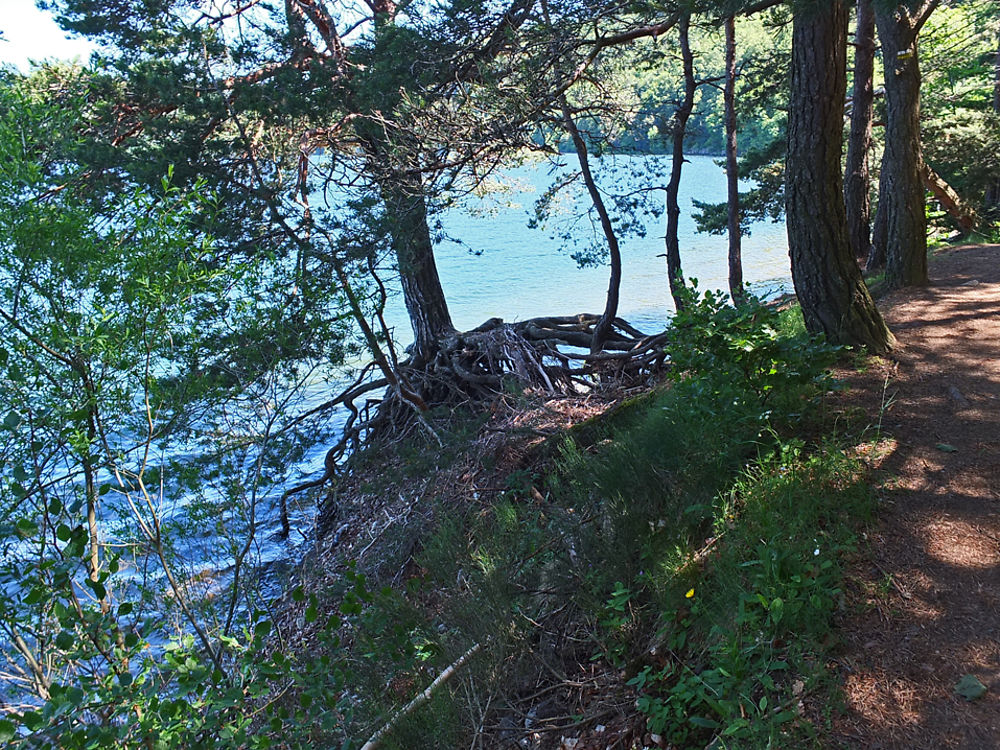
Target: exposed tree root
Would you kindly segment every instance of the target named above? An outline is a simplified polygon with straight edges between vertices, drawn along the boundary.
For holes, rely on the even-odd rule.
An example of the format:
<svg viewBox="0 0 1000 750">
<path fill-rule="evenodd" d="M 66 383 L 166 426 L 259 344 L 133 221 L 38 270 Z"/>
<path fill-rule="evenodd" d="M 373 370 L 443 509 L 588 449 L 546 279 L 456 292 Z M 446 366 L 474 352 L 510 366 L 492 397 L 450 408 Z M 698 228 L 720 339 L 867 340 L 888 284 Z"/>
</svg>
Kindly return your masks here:
<svg viewBox="0 0 1000 750">
<path fill-rule="evenodd" d="M 394 375 L 403 388 L 387 388 L 387 378 L 367 380 L 373 368 L 366 368 L 359 379 L 335 397 L 309 413 L 342 406 L 350 412 L 340 441 L 327 452 L 324 475 L 286 490 L 280 501 L 282 534 L 290 533 L 286 500 L 294 494 L 323 485 L 335 476 L 348 454 L 370 441 L 404 439 L 420 428 L 435 436 L 433 422 L 459 408 L 477 410 L 486 408 L 504 394 L 519 393 L 562 395 L 597 391 L 605 392 L 647 384 L 665 371 L 668 334 L 646 335 L 623 320 L 616 319 L 600 353 L 589 352 L 601 315 L 581 314 L 573 316 L 541 317 L 509 324 L 496 317 L 469 331 L 456 333 L 441 341 L 433 359 L 419 366 L 404 361 Z M 426 409 L 416 408 L 412 393 Z"/>
<path fill-rule="evenodd" d="M 356 421 L 344 434 L 348 440 L 398 436 L 422 416 L 433 419 L 432 414 L 461 407 L 476 407 L 492 403 L 498 396 L 515 392 L 526 392 L 562 395 L 645 383 L 664 368 L 666 335 L 646 336 L 623 320 L 616 320 L 603 351 L 591 355 L 589 348 L 600 315 L 583 314 L 575 316 L 536 318 L 511 324 L 495 318 L 470 331 L 458 333 L 442 341 L 433 360 L 420 367 L 402 364 L 399 377 L 432 408 L 429 414 L 419 415 L 405 397 L 389 391 L 369 418 Z"/>
</svg>

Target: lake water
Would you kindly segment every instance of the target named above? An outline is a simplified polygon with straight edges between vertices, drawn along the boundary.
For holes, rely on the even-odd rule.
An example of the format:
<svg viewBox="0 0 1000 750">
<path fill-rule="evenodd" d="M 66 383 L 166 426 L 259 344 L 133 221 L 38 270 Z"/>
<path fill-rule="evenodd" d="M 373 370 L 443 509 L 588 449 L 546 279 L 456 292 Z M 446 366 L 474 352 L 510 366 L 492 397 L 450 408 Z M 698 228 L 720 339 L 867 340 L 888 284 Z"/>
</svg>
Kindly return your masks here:
<svg viewBox="0 0 1000 750">
<path fill-rule="evenodd" d="M 575 165 L 575 157 L 567 155 L 562 166 L 526 165 L 495 177 L 496 188 L 481 198 L 469 198 L 435 217 L 441 234 L 435 251 L 440 275 L 454 323 L 459 329 L 468 330 L 495 316 L 511 322 L 542 315 L 570 315 L 603 311 L 609 273 L 607 266 L 580 268 L 571 255 L 596 240 L 604 242 L 585 212 L 592 206 L 582 186 L 567 192 L 559 202 L 560 211 L 542 229 L 528 226 L 536 201 L 555 179 L 565 176 Z M 638 232 L 622 235 L 623 275 L 619 315 L 648 334 L 663 330 L 673 312 L 663 255 L 665 216 L 650 209 L 636 213 Z M 311 544 L 315 510 L 305 496 L 296 496 L 290 505 L 291 539 L 280 541 L 277 503 L 284 489 L 323 474 L 325 454 L 342 429 L 347 413 L 344 409 L 326 416 L 324 433 L 290 469 L 285 485 L 271 487 L 261 504 L 260 536 L 252 556 L 257 565 L 298 558 L 301 546 Z M 680 198 L 682 212 L 679 235 L 684 275 L 699 279 L 699 289 L 728 289 L 727 238 L 696 233 L 692 200 L 723 203 L 727 192 L 725 174 L 711 157 L 694 156 L 685 166 Z M 743 244 L 744 278 L 762 297 L 791 289 L 785 230 L 783 224 L 755 223 Z M 663 192 L 655 187 L 666 183 L 667 157 L 631 157 L 595 161 L 595 174 L 608 190 L 643 195 L 662 206 Z M 210 531 L 203 539 L 185 543 L 185 556 L 192 569 L 224 570 L 233 562 L 220 552 Z M 327 402 L 344 384 L 335 371 L 312 380 L 287 418 Z M 401 347 L 413 339 L 401 295 L 396 291 L 389 300 L 385 317 Z M 186 511 L 183 497 L 174 508 L 182 518 Z"/>
<path fill-rule="evenodd" d="M 560 237 L 563 227 L 558 219 L 542 230 L 527 227 L 534 203 L 552 181 L 544 165 L 516 168 L 497 180 L 512 190 L 486 201 L 467 200 L 466 207 L 448 211 L 441 219 L 446 234 L 459 239 L 469 247 L 444 239 L 437 247 L 439 271 L 455 325 L 460 329 L 473 328 L 492 316 L 511 321 L 544 315 L 562 315 L 603 311 L 609 272 L 607 266 L 580 269 L 570 255 L 575 247 Z M 673 311 L 667 281 L 664 253 L 665 216 L 645 212 L 638 217 L 645 229 L 645 236 L 622 238 L 623 274 L 620 315 L 647 332 L 663 328 Z M 698 278 L 700 289 L 724 290 L 728 288 L 727 238 L 696 233 L 692 199 L 708 202 L 725 202 L 727 193 L 725 173 L 711 157 L 693 156 L 684 167 L 679 200 L 681 211 L 679 236 L 684 276 Z M 790 290 L 790 272 L 784 224 L 756 223 L 743 241 L 744 279 L 761 294 Z M 599 159 L 594 166 L 599 181 L 618 181 L 617 191 L 630 190 L 667 182 L 664 176 L 645 178 L 627 175 L 620 156 L 613 176 Z M 593 236 L 593 227 L 588 219 L 577 221 L 571 232 L 579 243 L 587 244 Z M 565 222 L 591 205 L 581 189 L 566 208 Z M 654 169 L 669 169 L 668 157 L 647 157 Z M 659 189 L 648 196 L 662 207 L 664 195 Z M 626 166 L 638 166 L 641 157 L 625 157 Z M 570 168 L 575 167 L 575 156 L 563 156 Z"/>
</svg>

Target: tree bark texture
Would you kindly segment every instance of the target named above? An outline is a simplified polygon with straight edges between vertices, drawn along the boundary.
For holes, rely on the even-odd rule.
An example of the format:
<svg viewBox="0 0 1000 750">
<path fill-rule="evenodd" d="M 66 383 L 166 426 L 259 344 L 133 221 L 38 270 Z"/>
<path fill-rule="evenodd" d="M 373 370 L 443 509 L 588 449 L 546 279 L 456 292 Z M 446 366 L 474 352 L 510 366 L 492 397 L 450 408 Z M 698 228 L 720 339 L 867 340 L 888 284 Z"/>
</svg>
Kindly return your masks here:
<svg viewBox="0 0 1000 750">
<path fill-rule="evenodd" d="M 423 363 L 432 359 L 441 340 L 455 331 L 437 269 L 427 217 L 426 203 L 419 181 L 399 174 L 398 179 L 388 180 L 383 183 L 381 192 L 391 223 L 391 243 L 397 262 L 404 299 L 414 336 L 414 363 Z"/>
<path fill-rule="evenodd" d="M 737 121 L 735 103 L 736 63 L 736 39 L 735 16 L 728 16 L 725 21 L 725 77 L 724 100 L 726 139 L 726 168 L 728 195 L 727 225 L 728 229 L 728 264 L 730 293 L 735 305 L 741 303 L 745 297 L 743 281 L 741 250 L 741 231 L 738 164 L 737 157 Z"/>
<path fill-rule="evenodd" d="M 848 226 L 848 234 L 853 254 L 860 260 L 867 258 L 871 250 L 870 227 L 870 200 L 869 153 L 872 142 L 873 97 L 873 82 L 875 51 L 875 27 L 871 0 L 858 0 L 857 7 L 851 121 L 845 172 L 844 195 Z"/>
<path fill-rule="evenodd" d="M 684 83 L 684 97 L 675 111 L 672 134 L 672 151 L 671 172 L 666 191 L 666 200 L 667 222 L 665 239 L 667 272 L 671 294 L 677 311 L 684 307 L 684 292 L 685 286 L 680 255 L 678 234 L 680 211 L 678 199 L 681 176 L 684 159 L 684 144 L 687 122 L 693 110 L 697 83 L 694 76 L 693 57 L 689 41 L 690 13 L 685 13 L 678 23 L 679 40 L 682 56 Z"/>
<path fill-rule="evenodd" d="M 933 4 L 927 3 L 916 9 L 904 4 L 893 7 L 876 3 L 873 8 L 884 60 L 887 117 L 879 201 L 886 214 L 886 281 L 890 288 L 928 284 L 927 251 L 926 199 L 924 187 L 920 129 L 920 76 L 917 51 L 917 35 Z"/>
<path fill-rule="evenodd" d="M 873 221 L 870 247 L 866 265 L 866 272 L 870 273 L 883 270 L 886 264 L 887 232 L 888 228 L 887 215 L 884 205 L 880 197 Z M 880 173 L 878 195 L 881 196 L 886 189 L 884 173 Z"/>
<path fill-rule="evenodd" d="M 846 49 L 847 11 L 843 0 L 819 1 L 800 8 L 794 15 L 786 172 L 786 217 L 793 282 L 809 332 L 822 333 L 833 343 L 862 346 L 874 352 L 884 352 L 892 347 L 893 339 L 866 288 L 849 244 L 843 199 L 841 163 L 843 102 L 846 91 Z"/>
</svg>

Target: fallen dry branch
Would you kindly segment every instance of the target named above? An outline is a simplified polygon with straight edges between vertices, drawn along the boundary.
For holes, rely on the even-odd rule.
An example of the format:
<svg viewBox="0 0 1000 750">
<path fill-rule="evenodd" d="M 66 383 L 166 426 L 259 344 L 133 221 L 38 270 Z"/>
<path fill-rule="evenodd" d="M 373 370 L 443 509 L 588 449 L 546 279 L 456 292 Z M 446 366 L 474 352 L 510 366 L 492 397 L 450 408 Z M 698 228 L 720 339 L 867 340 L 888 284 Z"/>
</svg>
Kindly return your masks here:
<svg viewBox="0 0 1000 750">
<path fill-rule="evenodd" d="M 376 750 L 385 738 L 401 720 L 405 718 L 431 699 L 438 689 L 452 678 L 468 662 L 481 650 L 481 643 L 476 643 L 443 671 L 438 676 L 428 687 L 395 713 L 381 728 L 376 731 L 366 743 L 362 746 L 361 750 Z"/>
<path fill-rule="evenodd" d="M 965 203 L 953 188 L 925 162 L 923 166 L 922 177 L 925 185 L 932 193 L 941 206 L 955 221 L 963 232 L 967 233 L 972 231 L 976 226 L 977 218 L 974 210 Z"/>
</svg>

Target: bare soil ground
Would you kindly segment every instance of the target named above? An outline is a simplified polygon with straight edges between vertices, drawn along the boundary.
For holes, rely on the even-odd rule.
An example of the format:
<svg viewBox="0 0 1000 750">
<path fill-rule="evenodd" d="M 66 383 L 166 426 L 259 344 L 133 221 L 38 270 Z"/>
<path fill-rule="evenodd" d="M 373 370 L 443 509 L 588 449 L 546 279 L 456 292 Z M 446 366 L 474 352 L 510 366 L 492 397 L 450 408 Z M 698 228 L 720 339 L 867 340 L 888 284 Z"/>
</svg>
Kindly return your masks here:
<svg viewBox="0 0 1000 750">
<path fill-rule="evenodd" d="M 838 663 L 843 675 L 847 713 L 834 723 L 834 742 L 838 747 L 987 750 L 1000 747 L 1000 245 L 948 248 L 931 261 L 931 287 L 897 292 L 880 303 L 899 344 L 891 356 L 850 377 L 849 401 L 864 408 L 873 424 L 880 424 L 889 452 L 881 464 L 881 508 L 868 555 L 853 571 L 849 612 L 840 626 L 846 644 Z M 955 694 L 956 683 L 970 673 L 988 688 L 984 696 L 971 702 Z"/>
</svg>

